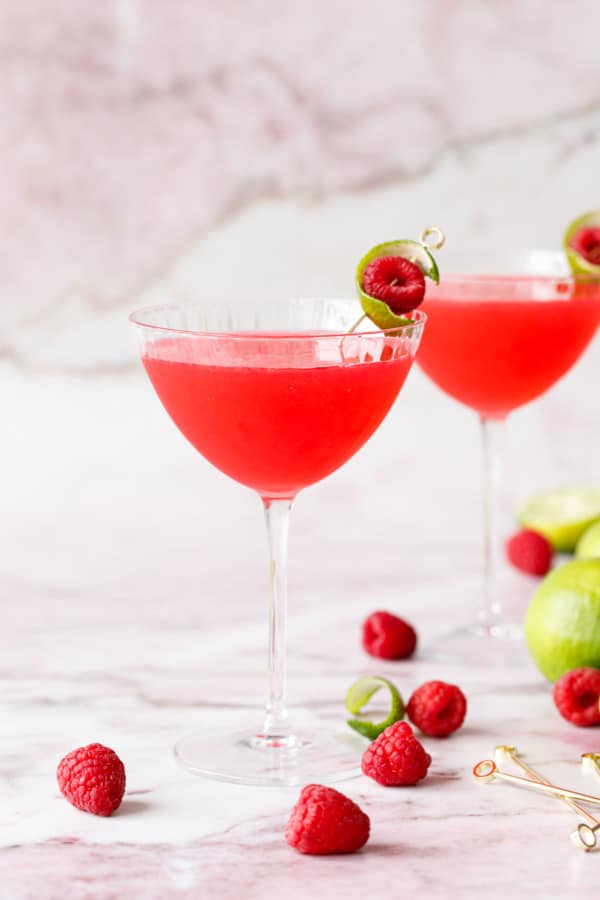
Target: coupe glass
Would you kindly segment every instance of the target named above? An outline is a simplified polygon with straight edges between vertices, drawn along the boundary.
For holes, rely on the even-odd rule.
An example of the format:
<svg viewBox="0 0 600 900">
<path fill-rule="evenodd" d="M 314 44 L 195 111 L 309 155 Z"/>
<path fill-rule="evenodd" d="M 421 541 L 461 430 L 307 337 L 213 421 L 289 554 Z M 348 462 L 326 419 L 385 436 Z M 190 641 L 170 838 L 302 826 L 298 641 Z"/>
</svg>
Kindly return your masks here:
<svg viewBox="0 0 600 900">
<path fill-rule="evenodd" d="M 202 731 L 183 738 L 174 748 L 180 764 L 194 773 L 224 781 L 266 785 L 293 785 L 313 780 L 330 781 L 357 775 L 361 743 L 340 721 L 342 736 L 330 732 L 325 725 L 291 722 L 286 705 L 286 618 L 288 521 L 293 500 L 301 489 L 320 480 L 341 466 L 365 443 L 386 416 L 409 372 L 419 344 L 426 315 L 414 312 L 411 324 L 391 331 L 369 330 L 347 333 L 360 311 L 357 300 L 312 299 L 264 303 L 257 309 L 245 304 L 207 303 L 153 307 L 134 312 L 130 318 L 138 334 L 143 365 L 164 407 L 181 432 L 205 458 L 230 477 L 256 491 L 263 501 L 270 549 L 270 582 L 268 648 L 268 696 L 263 725 L 245 732 L 210 735 Z"/>
<path fill-rule="evenodd" d="M 539 250 L 486 258 L 474 254 L 469 263 L 478 269 L 459 268 L 460 275 L 444 270 L 440 286 L 429 286 L 423 307 L 428 317 L 428 328 L 419 353 L 419 366 L 444 392 L 476 411 L 481 423 L 483 467 L 483 579 L 477 619 L 464 633 L 504 638 L 520 636 L 522 630 L 505 615 L 500 575 L 503 566 L 502 541 L 497 526 L 499 518 L 497 508 L 501 483 L 501 444 L 504 421 L 511 411 L 540 396 L 569 371 L 591 341 L 600 321 L 600 283 L 570 275 L 564 255 Z"/>
</svg>

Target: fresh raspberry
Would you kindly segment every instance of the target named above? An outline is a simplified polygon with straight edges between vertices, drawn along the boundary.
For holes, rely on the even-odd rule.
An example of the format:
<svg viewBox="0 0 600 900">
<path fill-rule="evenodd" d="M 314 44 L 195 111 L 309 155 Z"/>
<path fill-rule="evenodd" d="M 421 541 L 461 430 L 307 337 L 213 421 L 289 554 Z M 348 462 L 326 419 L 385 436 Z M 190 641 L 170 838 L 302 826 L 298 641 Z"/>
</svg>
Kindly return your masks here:
<svg viewBox="0 0 600 900">
<path fill-rule="evenodd" d="M 525 529 L 516 533 L 507 541 L 506 552 L 509 560 L 513 566 L 528 574 L 542 576 L 546 574 L 551 568 L 553 556 L 553 547 L 546 537 L 533 530 Z"/>
<path fill-rule="evenodd" d="M 588 667 L 580 667 L 567 672 L 560 677 L 554 686 L 553 695 L 554 702 L 561 715 L 568 721 L 577 726 L 583 726 L 600 725 L 600 669 Z"/>
<path fill-rule="evenodd" d="M 94 743 L 74 750 L 67 754 L 60 762 L 57 769 L 57 778 L 59 787 L 62 793 L 70 803 L 80 810 L 101 816 L 109 816 L 120 806 L 125 790 L 126 779 L 124 765 L 114 751 L 98 743 Z"/>
<path fill-rule="evenodd" d="M 600 265 L 600 227 L 582 227 L 576 231 L 570 241 L 570 246 L 589 262 L 595 265 Z"/>
<path fill-rule="evenodd" d="M 385 786 L 414 785 L 426 776 L 431 761 L 431 757 L 414 735 L 410 725 L 405 722 L 397 722 L 387 727 L 378 738 L 371 743 L 363 753 L 361 765 L 363 773 L 372 778 L 378 783 Z"/>
<path fill-rule="evenodd" d="M 285 839 L 290 846 L 305 854 L 318 855 L 349 853 L 359 850 L 368 840 L 370 829 L 370 818 L 349 798 L 332 788 L 310 783 L 302 789 L 300 796 L 291 813 L 285 832 Z"/>
<path fill-rule="evenodd" d="M 385 659 L 398 659 L 410 657 L 414 652 L 417 642 L 417 635 L 413 627 L 406 621 L 388 612 L 378 611 L 371 614 L 365 621 L 362 628 L 362 644 L 367 653 L 375 657 Z"/>
<path fill-rule="evenodd" d="M 370 296 L 385 302 L 395 314 L 402 314 L 411 311 L 421 303 L 425 294 L 425 281 L 423 273 L 419 266 L 407 259 L 397 256 L 388 256 L 375 259 L 365 267 L 362 276 L 362 290 Z"/>
<path fill-rule="evenodd" d="M 410 698 L 407 707 L 407 714 L 413 724 L 423 733 L 429 736 L 438 737 L 446 736 L 457 730 L 462 724 L 466 715 L 467 703 L 465 696 L 458 686 L 439 681 L 431 681 L 425 683 L 416 689 Z"/>
</svg>

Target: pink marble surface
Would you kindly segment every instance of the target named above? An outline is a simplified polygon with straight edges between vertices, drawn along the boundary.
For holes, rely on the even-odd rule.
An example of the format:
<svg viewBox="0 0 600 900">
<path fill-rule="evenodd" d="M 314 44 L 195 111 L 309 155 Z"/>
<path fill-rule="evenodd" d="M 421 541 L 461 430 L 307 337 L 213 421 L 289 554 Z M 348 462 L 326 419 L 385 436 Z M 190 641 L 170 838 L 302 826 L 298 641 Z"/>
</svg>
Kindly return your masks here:
<svg viewBox="0 0 600 900">
<path fill-rule="evenodd" d="M 361 777 L 342 786 L 370 814 L 373 829 L 371 843 L 356 857 L 316 859 L 297 856 L 283 841 L 283 829 L 297 792 L 228 786 L 196 779 L 176 767 L 172 743 L 191 728 L 238 728 L 242 717 L 257 721 L 264 691 L 266 558 L 259 501 L 205 464 L 172 428 L 141 373 L 87 378 L 18 374 L 6 366 L 0 372 L 15 429 L 5 436 L 3 451 L 0 586 L 4 617 L 0 696 L 3 747 L 0 774 L 0 894 L 1 900 L 115 898 L 226 898 L 275 896 L 378 897 L 395 890 L 438 898 L 568 897 L 595 898 L 599 855 L 576 851 L 567 837 L 576 819 L 553 801 L 499 785 L 478 788 L 471 780 L 469 768 L 501 742 L 514 741 L 532 762 L 557 781 L 593 791 L 593 784 L 577 772 L 580 752 L 598 749 L 598 732 L 575 729 L 557 717 L 547 686 L 517 645 L 502 666 L 431 659 L 445 631 L 473 613 L 478 563 L 478 494 L 476 424 L 414 371 L 397 407 L 367 448 L 338 473 L 301 495 L 293 515 L 291 553 L 290 694 L 293 706 L 312 709 L 324 723 L 340 722 L 345 689 L 358 674 L 376 671 L 395 679 L 405 694 L 433 676 L 460 683 L 469 697 L 469 716 L 463 732 L 446 741 L 427 741 L 433 760 L 431 776 L 416 789 L 386 790 Z M 68 749 L 96 740 L 116 748 L 128 767 L 128 793 L 120 811 L 108 821 L 79 813 L 59 796 L 54 777 L 55 764 Z M 373 665 L 360 649 L 357 626 L 374 606 L 402 611 L 418 625 L 422 648 L 414 661 Z M 521 616 L 534 583 L 516 576 L 510 585 L 513 611 Z M 572 442 L 561 450 L 575 466 L 582 449 Z M 534 406 L 520 414 L 523 433 L 536 417 Z M 593 422 L 579 417 L 580 435 Z M 574 389 L 568 380 L 554 394 Z"/>
</svg>

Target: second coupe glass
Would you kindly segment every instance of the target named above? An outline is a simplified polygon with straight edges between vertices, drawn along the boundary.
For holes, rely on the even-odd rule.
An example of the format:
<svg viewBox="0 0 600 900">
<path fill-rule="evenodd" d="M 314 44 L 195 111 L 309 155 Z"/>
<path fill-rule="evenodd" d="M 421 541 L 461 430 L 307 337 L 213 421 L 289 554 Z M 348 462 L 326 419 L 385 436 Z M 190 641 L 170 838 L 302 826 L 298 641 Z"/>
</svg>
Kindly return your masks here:
<svg viewBox="0 0 600 900">
<path fill-rule="evenodd" d="M 574 365 L 593 337 L 600 321 L 600 283 L 590 280 L 573 278 L 568 272 L 564 256 L 541 251 L 506 255 L 486 262 L 473 256 L 472 263 L 478 270 L 461 269 L 460 274 L 443 272 L 440 285 L 429 287 L 423 307 L 428 316 L 428 326 L 418 358 L 419 366 L 443 391 L 474 410 L 481 422 L 483 466 L 483 571 L 482 590 L 477 617 L 468 632 L 496 637 L 507 637 L 519 635 L 521 630 L 506 618 L 497 576 L 502 564 L 502 541 L 497 529 L 498 516 L 496 508 L 500 483 L 500 447 L 504 421 L 510 412 L 544 393 Z"/>
</svg>

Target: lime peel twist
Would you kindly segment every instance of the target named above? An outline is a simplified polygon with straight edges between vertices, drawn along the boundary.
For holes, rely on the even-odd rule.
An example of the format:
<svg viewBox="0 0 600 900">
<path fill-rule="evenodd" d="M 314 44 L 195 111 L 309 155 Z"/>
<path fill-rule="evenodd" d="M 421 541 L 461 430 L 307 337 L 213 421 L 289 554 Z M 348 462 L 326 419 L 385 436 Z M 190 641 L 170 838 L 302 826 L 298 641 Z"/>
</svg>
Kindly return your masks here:
<svg viewBox="0 0 600 900">
<path fill-rule="evenodd" d="M 439 284 L 439 268 L 430 250 L 440 249 L 445 242 L 445 236 L 437 226 L 430 226 L 422 230 L 419 241 L 407 240 L 393 240 L 376 245 L 363 256 L 357 267 L 355 278 L 356 288 L 363 312 L 360 318 L 353 324 L 348 333 L 353 333 L 365 318 L 369 318 L 375 325 L 383 330 L 398 328 L 413 324 L 412 320 L 406 316 L 395 314 L 387 303 L 368 294 L 363 289 L 363 274 L 368 265 L 376 259 L 387 256 L 398 256 L 406 259 L 418 266 L 424 275 Z"/>
<path fill-rule="evenodd" d="M 349 712 L 356 716 L 360 714 L 369 701 L 383 686 L 389 691 L 391 703 L 390 710 L 387 717 L 378 723 L 362 718 L 355 718 L 347 720 L 347 724 L 358 733 L 371 740 L 375 740 L 387 727 L 404 718 L 405 706 L 402 697 L 394 684 L 387 679 L 379 676 L 363 676 L 353 683 L 346 694 L 345 705 Z"/>
</svg>

